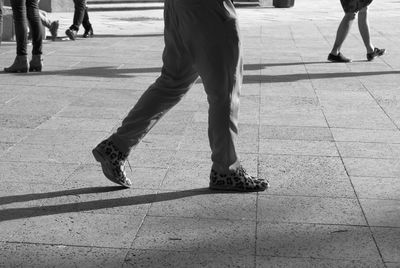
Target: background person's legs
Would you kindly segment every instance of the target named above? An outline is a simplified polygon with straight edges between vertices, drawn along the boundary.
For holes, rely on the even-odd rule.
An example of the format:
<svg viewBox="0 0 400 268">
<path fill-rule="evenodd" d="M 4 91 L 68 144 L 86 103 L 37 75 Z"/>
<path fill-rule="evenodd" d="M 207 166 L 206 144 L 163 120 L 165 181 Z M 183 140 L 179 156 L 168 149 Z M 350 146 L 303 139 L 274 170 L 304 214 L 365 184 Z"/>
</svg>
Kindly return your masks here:
<svg viewBox="0 0 400 268">
<path fill-rule="evenodd" d="M 367 13 L 368 15 L 368 7 L 364 7 L 359 11 L 358 18 L 358 24 L 360 33 L 367 51 L 367 55 L 366 56 L 368 61 L 372 61 L 375 58 L 384 55 L 386 51 L 385 49 L 376 48 L 372 43 L 370 39 L 370 35 L 368 18 Z"/>
<path fill-rule="evenodd" d="M 15 33 L 16 41 L 17 45 L 16 50 L 17 55 L 27 55 L 27 13 L 26 6 L 25 4 L 26 0 L 13 0 L 15 1 L 11 1 L 11 5 L 13 13 L 13 17 L 15 29 Z"/>
<path fill-rule="evenodd" d="M 37 0 L 27 0 L 26 3 L 27 16 L 29 24 L 31 28 L 32 34 L 32 55 L 41 55 L 42 53 L 42 42 L 43 38 L 41 29 L 42 23 L 40 19 L 39 11 L 38 2 Z"/>
<path fill-rule="evenodd" d="M 367 15 L 368 7 L 365 7 L 361 9 L 358 14 L 358 25 L 360 33 L 367 51 L 367 53 L 371 53 L 374 51 L 374 47 L 372 43 L 371 42 L 370 37 L 369 24 Z"/>
<path fill-rule="evenodd" d="M 123 121 L 121 126 L 110 138 L 123 153 L 129 153 L 134 146 L 138 144 L 141 140 L 160 119 L 163 115 L 181 100 L 194 83 L 198 77 L 197 73 L 193 68 L 192 59 L 182 41 L 179 35 L 176 25 L 166 11 L 165 20 L 165 27 L 164 32 L 165 46 L 163 54 L 163 64 L 161 76 L 147 89 Z M 169 2 L 165 2 L 165 10 L 168 11 Z"/>
<path fill-rule="evenodd" d="M 0 46 L 2 41 L 3 25 L 3 0 L 0 0 Z"/>
<path fill-rule="evenodd" d="M 93 37 L 94 33 L 93 34 L 93 29 L 89 19 L 88 9 L 86 6 L 84 16 L 83 18 L 82 25 L 84 27 L 85 31 L 83 35 L 84 38 Z"/>
<path fill-rule="evenodd" d="M 87 0 L 74 0 L 74 11 L 73 24 L 66 30 L 66 34 L 71 40 L 75 40 L 80 27 L 82 24 L 85 15 L 86 5 Z"/>
<path fill-rule="evenodd" d="M 27 45 L 27 19 L 26 0 L 15 0 L 11 1 L 11 5 L 13 13 L 13 17 L 15 29 L 16 43 L 17 43 L 16 50 L 17 55 L 13 63 L 10 67 L 4 69 L 5 72 L 10 72 L 14 73 L 21 72 L 28 72 Z"/>
<path fill-rule="evenodd" d="M 81 26 L 85 15 L 86 5 L 86 0 L 74 0 L 74 12 L 73 23 L 70 27 L 70 29 L 77 31 L 79 31 L 80 26 Z"/>
<path fill-rule="evenodd" d="M 344 42 L 344 41 L 348 35 L 349 32 L 356 15 L 356 13 L 352 12 L 350 12 L 345 14 L 338 28 L 336 36 L 335 42 L 331 51 L 331 54 L 336 55 L 338 55 Z"/>
</svg>

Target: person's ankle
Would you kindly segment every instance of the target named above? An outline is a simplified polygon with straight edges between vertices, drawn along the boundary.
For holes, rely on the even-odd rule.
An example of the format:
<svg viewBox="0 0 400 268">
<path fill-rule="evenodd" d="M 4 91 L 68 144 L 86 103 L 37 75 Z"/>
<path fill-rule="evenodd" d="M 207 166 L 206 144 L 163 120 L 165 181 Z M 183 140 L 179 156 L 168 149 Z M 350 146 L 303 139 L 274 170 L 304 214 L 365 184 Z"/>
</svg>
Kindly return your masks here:
<svg viewBox="0 0 400 268">
<path fill-rule="evenodd" d="M 371 48 L 367 48 L 367 54 L 373 53 L 375 49 L 375 47 L 369 47 Z"/>
</svg>

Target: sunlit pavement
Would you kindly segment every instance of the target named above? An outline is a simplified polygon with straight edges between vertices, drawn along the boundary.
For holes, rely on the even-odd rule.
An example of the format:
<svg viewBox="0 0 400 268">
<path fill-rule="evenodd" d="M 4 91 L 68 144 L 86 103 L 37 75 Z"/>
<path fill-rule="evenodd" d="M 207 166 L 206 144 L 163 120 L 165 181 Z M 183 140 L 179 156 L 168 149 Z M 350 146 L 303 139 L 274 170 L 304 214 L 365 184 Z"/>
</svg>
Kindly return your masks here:
<svg viewBox="0 0 400 268">
<path fill-rule="evenodd" d="M 207 100 L 201 83 L 196 84 L 184 99 L 162 119 L 130 156 L 132 171 L 127 170 L 134 183 L 133 189 L 121 189 L 104 178 L 100 168 L 91 155 L 91 149 L 116 128 L 144 90 L 158 75 L 162 64 L 163 32 L 162 10 L 89 13 L 96 36 L 90 39 L 66 40 L 64 32 L 71 22 L 73 13 L 51 13 L 51 18 L 60 20 L 59 40 L 44 42 L 45 65 L 43 73 L 0 74 L 0 267 L 309 267 L 400 267 L 400 19 L 400 6 L 391 0 L 374 1 L 369 12 L 372 42 L 378 47 L 387 49 L 387 54 L 371 62 L 366 61 L 366 52 L 355 22 L 341 52 L 354 61 L 348 64 L 328 63 L 326 59 L 334 41 L 337 27 L 343 15 L 339 1 L 323 0 L 297 0 L 293 8 L 285 9 L 266 7 L 238 9 L 243 39 L 244 65 L 244 82 L 242 91 L 238 148 L 243 164 L 250 173 L 270 180 L 271 188 L 262 193 L 237 194 L 208 191 L 208 177 L 211 164 L 207 136 Z M 4 42 L 0 49 L 0 68 L 8 67 L 15 56 L 15 42 Z"/>
</svg>

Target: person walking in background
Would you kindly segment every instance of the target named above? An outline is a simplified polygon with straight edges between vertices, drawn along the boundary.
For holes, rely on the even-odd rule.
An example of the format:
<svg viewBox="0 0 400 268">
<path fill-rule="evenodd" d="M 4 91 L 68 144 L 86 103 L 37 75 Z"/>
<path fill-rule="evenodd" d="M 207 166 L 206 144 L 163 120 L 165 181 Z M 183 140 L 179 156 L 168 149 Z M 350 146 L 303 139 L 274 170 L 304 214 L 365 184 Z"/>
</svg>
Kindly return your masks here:
<svg viewBox="0 0 400 268">
<path fill-rule="evenodd" d="M 17 45 L 16 49 L 17 55 L 13 64 L 9 67 L 4 69 L 4 71 L 13 73 L 30 71 L 33 72 L 37 71 L 38 72 L 42 71 L 42 40 L 41 23 L 39 13 L 38 0 L 12 0 L 11 4 L 15 29 L 16 41 Z M 28 21 L 32 32 L 32 58 L 29 64 L 28 63 L 27 41 L 28 41 L 27 27 L 28 23 Z"/>
<path fill-rule="evenodd" d="M 97 145 L 92 151 L 95 158 L 101 164 L 104 175 L 110 180 L 125 187 L 131 187 L 133 182 L 127 177 L 124 169 L 128 156 L 131 151 L 161 118 L 168 111 L 180 101 L 200 76 L 203 82 L 209 104 L 208 119 L 208 131 L 212 163 L 209 185 L 210 189 L 237 191 L 245 192 L 250 191 L 264 191 L 269 185 L 267 180 L 256 178 L 248 174 L 241 164 L 237 154 L 235 145 L 238 132 L 238 122 L 239 100 L 243 71 L 240 36 L 235 8 L 231 0 L 166 0 L 164 6 L 164 36 L 165 46 L 163 54 L 163 66 L 159 77 L 144 93 L 123 121 L 121 126 L 109 137 Z"/>
<path fill-rule="evenodd" d="M 85 0 L 74 0 L 74 11 L 73 24 L 66 30 L 66 34 L 71 40 L 75 40 L 80 27 L 82 25 L 85 30 L 85 31 L 82 37 L 85 38 L 89 38 L 94 36 L 92 35 L 94 35 L 92 26 L 89 20 L 88 10 L 87 5 L 87 1 Z"/>
<path fill-rule="evenodd" d="M 331 52 L 328 56 L 328 60 L 332 62 L 351 62 L 351 59 L 347 58 L 340 52 L 342 45 L 348 34 L 352 24 L 358 12 L 358 27 L 365 46 L 367 51 L 366 57 L 368 61 L 372 61 L 375 57 L 381 56 L 385 53 L 385 49 L 380 49 L 374 46 L 371 41 L 370 38 L 369 24 L 367 15 L 368 13 L 368 7 L 373 0 L 341 0 L 341 4 L 345 13 L 345 14 L 338 28 L 334 45 Z"/>
</svg>

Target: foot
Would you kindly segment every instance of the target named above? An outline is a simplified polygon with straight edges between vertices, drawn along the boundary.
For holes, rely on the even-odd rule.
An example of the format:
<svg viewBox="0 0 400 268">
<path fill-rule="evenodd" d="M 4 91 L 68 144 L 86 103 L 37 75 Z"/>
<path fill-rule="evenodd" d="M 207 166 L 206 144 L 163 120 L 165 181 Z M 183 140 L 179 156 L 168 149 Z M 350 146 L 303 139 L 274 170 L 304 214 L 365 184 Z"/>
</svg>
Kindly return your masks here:
<svg viewBox="0 0 400 268">
<path fill-rule="evenodd" d="M 58 21 L 53 21 L 50 26 L 49 29 L 49 30 L 51 34 L 53 42 L 56 38 L 57 38 L 59 25 L 59 21 L 57 20 Z"/>
<path fill-rule="evenodd" d="M 339 51 L 338 55 L 334 55 L 331 53 L 329 54 L 327 59 L 329 60 L 327 61 L 336 62 L 345 62 L 343 63 L 351 62 L 352 60 L 346 57 L 341 53 Z"/>
<path fill-rule="evenodd" d="M 71 40 L 76 40 L 77 32 L 77 31 L 71 29 L 67 29 L 65 33 L 69 38 Z"/>
<path fill-rule="evenodd" d="M 209 188 L 216 190 L 223 190 L 245 192 L 249 192 L 262 191 L 266 190 L 269 186 L 268 181 L 262 179 L 258 179 L 248 174 L 243 167 L 239 167 L 236 171 L 232 171 L 228 174 L 223 174 L 216 171 L 212 168 L 210 175 L 210 183 Z"/>
<path fill-rule="evenodd" d="M 93 37 L 94 34 L 93 29 L 91 26 L 90 27 L 89 29 L 85 29 L 85 31 L 82 37 L 85 38 L 89 38 Z"/>
<path fill-rule="evenodd" d="M 10 67 L 6 68 L 4 68 L 4 72 L 11 73 L 27 73 L 28 71 L 28 60 L 26 55 L 17 55 L 13 63 Z"/>
<path fill-rule="evenodd" d="M 104 140 L 92 150 L 92 152 L 96 160 L 101 164 L 104 175 L 111 181 L 127 188 L 130 188 L 132 185 L 131 180 L 127 178 L 125 170 L 125 163 L 128 155 L 121 152 L 119 150 L 113 142 L 108 140 Z"/>
<path fill-rule="evenodd" d="M 30 62 L 29 72 L 40 72 L 42 71 L 43 63 L 43 59 L 41 55 L 32 55 L 32 60 Z"/>
<path fill-rule="evenodd" d="M 373 52 L 369 53 L 367 53 L 367 60 L 370 61 L 374 60 L 374 58 L 384 55 L 386 51 L 385 49 L 380 49 L 375 47 Z"/>
</svg>

